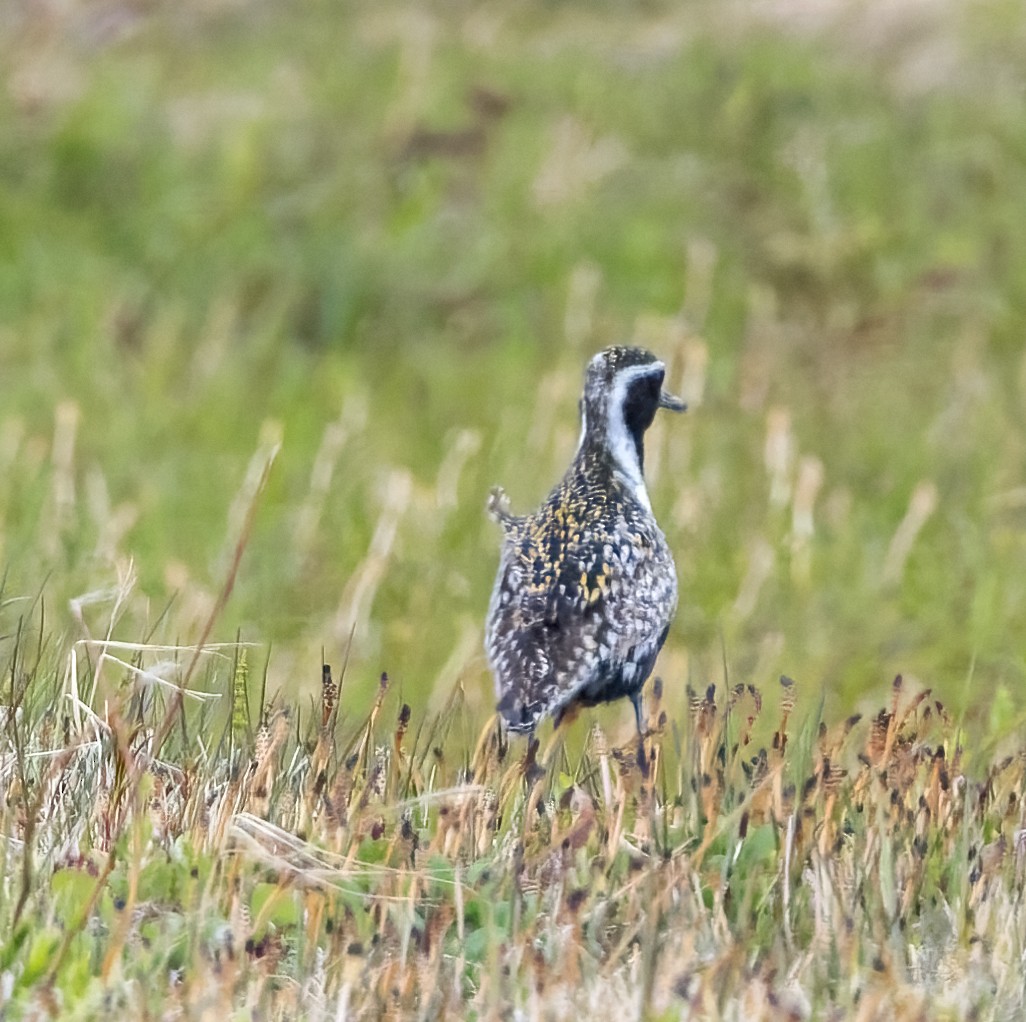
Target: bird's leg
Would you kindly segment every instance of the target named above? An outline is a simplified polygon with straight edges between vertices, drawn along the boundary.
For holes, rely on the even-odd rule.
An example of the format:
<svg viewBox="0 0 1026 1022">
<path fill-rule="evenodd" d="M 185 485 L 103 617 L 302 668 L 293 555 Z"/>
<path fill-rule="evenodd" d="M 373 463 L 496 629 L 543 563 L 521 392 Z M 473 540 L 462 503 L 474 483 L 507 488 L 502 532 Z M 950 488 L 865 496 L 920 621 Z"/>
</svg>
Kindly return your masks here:
<svg viewBox="0 0 1026 1022">
<path fill-rule="evenodd" d="M 645 747 L 645 730 L 643 726 L 642 707 L 642 695 L 640 690 L 631 696 L 631 700 L 635 714 L 638 737 L 638 764 L 643 779 L 647 780 L 649 775 L 648 762 Z"/>
<path fill-rule="evenodd" d="M 535 827 L 538 813 L 538 805 L 547 771 L 538 764 L 539 741 L 532 730 L 529 734 L 527 740 L 528 747 L 523 761 L 523 775 L 526 788 L 526 796 L 521 827 L 521 848 L 527 844 L 528 837 Z"/>
<path fill-rule="evenodd" d="M 564 746 L 567 729 L 580 713 L 580 706 L 576 704 L 570 704 L 557 711 L 554 716 L 554 726 L 552 736 L 542 756 L 542 764 L 546 770 L 558 759 L 558 755 Z"/>
<path fill-rule="evenodd" d="M 537 763 L 537 759 L 540 743 L 532 730 L 527 737 L 527 748 L 522 765 L 523 776 L 529 791 L 539 780 L 545 776 L 545 769 Z"/>
</svg>

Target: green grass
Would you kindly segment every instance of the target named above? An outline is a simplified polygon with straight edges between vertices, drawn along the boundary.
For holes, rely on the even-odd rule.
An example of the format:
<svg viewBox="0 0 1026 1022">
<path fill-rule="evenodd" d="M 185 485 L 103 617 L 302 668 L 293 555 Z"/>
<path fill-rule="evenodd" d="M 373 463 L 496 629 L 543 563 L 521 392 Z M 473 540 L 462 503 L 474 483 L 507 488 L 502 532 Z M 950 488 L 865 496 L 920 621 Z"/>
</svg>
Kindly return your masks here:
<svg viewBox="0 0 1026 1022">
<path fill-rule="evenodd" d="M 15 975 L 22 1007 L 54 990 L 84 1018 L 108 995 L 154 1015 L 171 988 L 136 984 L 131 969 L 185 969 L 184 1017 L 201 1017 L 198 988 L 244 1018 L 250 994 L 283 1018 L 309 994 L 323 954 L 330 1008 L 396 968 L 480 1017 L 508 997 L 529 1006 L 532 955 L 610 1004 L 644 989 L 655 1018 L 699 994 L 652 950 L 659 941 L 706 991 L 741 977 L 793 976 L 812 1004 L 871 1014 L 875 954 L 899 988 L 927 993 L 908 947 L 973 960 L 980 895 L 958 870 L 999 835 L 1017 840 L 995 787 L 957 830 L 934 819 L 914 905 L 851 904 L 858 940 L 822 956 L 811 904 L 818 869 L 807 840 L 787 904 L 779 880 L 790 802 L 740 840 L 741 778 L 703 860 L 688 690 L 754 684 L 769 704 L 753 723 L 752 747 L 773 749 L 781 673 L 797 679 L 796 732 L 780 767 L 799 788 L 825 756 L 806 729 L 886 704 L 894 675 L 941 698 L 950 717 L 929 747 L 964 748 L 966 785 L 984 785 L 1000 754 L 1021 744 L 1026 678 L 1026 354 L 1026 141 L 1019 68 L 1026 21 L 1015 3 L 940 4 L 916 19 L 837 3 L 813 15 L 763 8 L 764 21 L 715 5 L 338 5 L 316 0 L 297 7 L 184 4 L 172 10 L 100 4 L 18 13 L 0 33 L 0 660 L 0 705 L 25 705 L 0 742 L 3 831 L 13 865 L 0 889 L 0 975 Z M 478 778 L 498 793 L 502 822 L 460 827 L 449 848 L 434 793 L 462 783 L 493 703 L 480 637 L 500 538 L 482 510 L 490 486 L 501 482 L 519 512 L 533 506 L 560 475 L 574 446 L 581 369 L 594 350 L 627 337 L 663 355 L 692 411 L 655 428 L 648 453 L 653 503 L 677 557 L 683 600 L 662 658 L 665 770 L 648 800 L 628 801 L 625 834 L 674 818 L 635 877 L 622 850 L 587 868 L 616 826 L 591 725 L 626 743 L 632 714 L 619 705 L 584 715 L 543 784 L 562 815 L 587 791 L 599 820 L 559 897 L 594 882 L 580 915 L 581 965 L 559 960 L 560 912 L 517 891 L 511 834 L 542 859 L 553 834 L 526 809 L 520 745 Z M 198 802 L 262 756 L 235 693 L 237 639 L 248 646 L 249 705 L 290 707 L 269 804 L 235 803 L 324 851 L 364 858 L 367 840 L 400 841 L 403 799 L 424 849 L 407 874 L 373 877 L 369 913 L 344 915 L 352 864 L 317 888 L 323 915 L 278 920 L 272 967 L 236 946 L 229 966 L 218 939 L 262 941 L 256 885 L 282 883 L 285 915 L 301 902 L 292 873 L 247 845 L 233 874 Z M 361 820 L 383 813 L 387 840 L 310 822 L 320 797 L 307 784 L 321 661 L 345 673 L 326 783 L 336 784 L 386 671 L 391 684 L 345 799 L 368 786 L 400 703 L 409 704 L 424 776 L 401 776 L 397 751 Z M 849 739 L 840 793 L 810 792 L 818 833 L 848 833 L 852 862 L 868 861 L 874 899 L 915 838 L 914 822 L 855 809 L 862 732 Z M 151 832 L 143 808 L 155 784 L 134 743 L 168 720 L 168 760 L 188 777 L 171 831 Z M 221 698 L 182 720 L 84 641 L 109 639 L 118 658 Z M 1007 1001 L 998 913 L 979 923 L 996 986 L 958 1001 L 997 1018 Z M 490 870 L 493 898 L 456 902 L 455 867 Z M 122 811 L 96 802 L 118 769 L 128 771 Z M 34 825 L 29 808 L 63 777 L 71 789 Z M 346 942 L 386 949 L 346 957 L 324 920 L 339 917 Z M 449 729 L 434 774 L 427 732 L 433 719 Z M 146 920 L 117 914 L 118 899 L 156 906 Z M 648 922 L 639 909 L 671 889 L 681 893 Z M 920 760 L 907 799 L 934 783 Z M 198 642 L 230 644 L 187 665 Z M 746 883 L 726 883 L 735 851 Z M 1001 884 L 1020 883 L 1005 857 Z M 624 764 L 609 783 L 634 785 Z"/>
</svg>

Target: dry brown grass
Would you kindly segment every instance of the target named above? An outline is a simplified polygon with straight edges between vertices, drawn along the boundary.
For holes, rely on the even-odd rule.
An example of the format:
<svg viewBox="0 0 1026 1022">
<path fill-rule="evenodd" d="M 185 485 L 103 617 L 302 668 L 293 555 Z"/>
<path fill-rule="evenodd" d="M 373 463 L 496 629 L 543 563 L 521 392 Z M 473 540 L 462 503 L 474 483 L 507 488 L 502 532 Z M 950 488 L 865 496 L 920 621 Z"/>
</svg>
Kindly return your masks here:
<svg viewBox="0 0 1026 1022">
<path fill-rule="evenodd" d="M 151 680 L 167 673 L 167 651 L 138 648 L 134 664 L 106 693 L 75 719 L 34 696 L 45 683 L 20 661 L 4 723 L 0 820 L 8 866 L 3 901 L 2 995 L 10 1012 L 72 1016 L 109 1004 L 135 1017 L 388 1018 L 622 1017 L 741 1018 L 1005 1018 L 1022 1007 L 1025 753 L 970 758 L 944 708 L 927 692 L 907 693 L 897 678 L 891 704 L 870 720 L 792 722 L 795 685 L 785 678 L 772 715 L 754 686 L 691 694 L 686 718 L 670 721 L 659 706 L 660 682 L 651 697 L 651 781 L 594 725 L 578 749 L 557 732 L 544 745 L 509 742 L 491 720 L 468 749 L 458 737 L 470 727 L 458 690 L 438 716 L 414 722 L 383 679 L 370 711 L 358 718 L 326 669 L 314 712 L 272 700 L 249 727 L 247 652 L 239 648 L 220 718 Z M 99 642 L 78 647 L 97 665 L 114 653 Z M 152 753 L 161 732 L 167 735 L 161 758 Z M 143 666 L 159 655 L 165 668 Z"/>
</svg>

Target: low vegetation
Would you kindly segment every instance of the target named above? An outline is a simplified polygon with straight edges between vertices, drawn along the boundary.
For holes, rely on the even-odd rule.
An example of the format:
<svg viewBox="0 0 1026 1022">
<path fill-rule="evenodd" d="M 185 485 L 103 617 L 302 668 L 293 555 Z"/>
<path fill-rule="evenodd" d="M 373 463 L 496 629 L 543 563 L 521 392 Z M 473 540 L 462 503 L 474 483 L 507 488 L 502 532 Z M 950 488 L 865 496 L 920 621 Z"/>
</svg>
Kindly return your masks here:
<svg viewBox="0 0 1026 1022">
<path fill-rule="evenodd" d="M 0 997 L 5 1017 L 92 1018 L 101 1013 L 141 1019 L 552 1018 L 919 1019 L 1012 1018 L 1023 1009 L 1026 750 L 982 754 L 966 749 L 944 707 L 928 691 L 908 692 L 897 677 L 889 704 L 867 720 L 795 717 L 796 683 L 781 677 L 778 713 L 769 721 L 762 691 L 750 684 L 688 693 L 688 713 L 670 720 L 661 706 L 662 681 L 651 686 L 649 776 L 595 724 L 575 749 L 560 732 L 512 744 L 492 719 L 469 747 L 460 738 L 476 727 L 456 689 L 438 716 L 414 718 L 383 677 L 369 712 L 353 705 L 326 665 L 318 704 L 309 709 L 274 698 L 250 707 L 252 650 L 238 646 L 200 651 L 83 640 L 62 670 L 25 623 L 7 675 L 13 696 L 3 719 L 0 824 L 8 875 L 0 911 Z M 202 663 L 214 690 L 187 687 Z"/>
<path fill-rule="evenodd" d="M 463 3 L 70 0 L 12 8 L 0 31 L 0 1018 L 276 1019 L 441 1018 L 1007 1019 L 1022 1016 L 1026 635 L 1026 231 L 1022 66 L 1026 21 L 1019 2 L 757 4 Z M 659 352 L 690 413 L 653 429 L 645 459 L 652 501 L 678 562 L 682 599 L 649 695 L 651 776 L 638 773 L 629 707 L 600 707 L 530 746 L 499 734 L 480 636 L 499 540 L 482 507 L 492 485 L 504 485 L 517 512 L 530 508 L 561 474 L 575 445 L 581 368 L 597 348 L 628 339 Z"/>
</svg>

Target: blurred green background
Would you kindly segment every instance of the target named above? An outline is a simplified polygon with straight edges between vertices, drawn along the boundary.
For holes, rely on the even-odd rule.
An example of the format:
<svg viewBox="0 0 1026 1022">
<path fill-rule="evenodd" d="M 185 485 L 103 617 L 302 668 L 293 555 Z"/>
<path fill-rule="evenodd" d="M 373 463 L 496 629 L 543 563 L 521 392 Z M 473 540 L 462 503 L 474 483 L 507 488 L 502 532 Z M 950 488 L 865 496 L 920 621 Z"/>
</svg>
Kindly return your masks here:
<svg viewBox="0 0 1026 1022">
<path fill-rule="evenodd" d="M 397 3 L 70 2 L 59 5 L 6 4 L 0 50 L 0 563 L 6 570 L 2 631 L 10 637 L 31 596 L 44 591 L 46 631 L 70 639 L 109 630 L 120 639 L 195 642 L 225 578 L 260 466 L 280 441 L 234 592 L 211 637 L 254 641 L 268 657 L 268 684 L 305 697 L 316 693 L 321 659 L 347 668 L 343 702 L 360 711 L 384 669 L 416 709 L 436 708 L 457 683 L 483 722 L 492 701 L 480 640 L 500 536 L 482 510 L 490 485 L 504 484 L 517 511 L 530 509 L 561 474 L 577 441 L 576 401 L 585 360 L 606 344 L 633 339 L 664 356 L 692 411 L 655 429 L 649 455 L 653 503 L 678 559 L 683 601 L 661 664 L 670 712 L 682 710 L 685 686 L 794 677 L 803 693 L 843 712 L 879 698 L 899 671 L 989 726 L 1022 706 L 1026 668 L 1026 114 L 1023 103 L 1026 14 L 1019 3 L 851 4 Z M 627 729 L 629 706 L 599 711 Z"/>
</svg>

